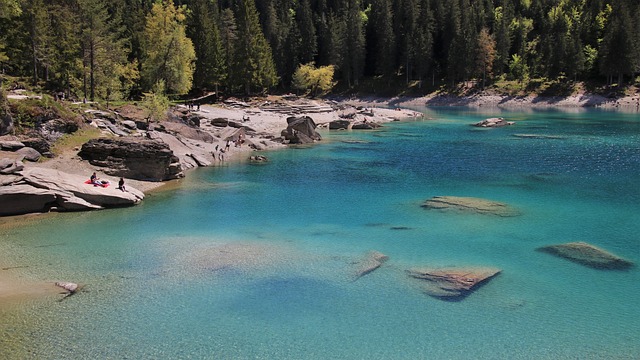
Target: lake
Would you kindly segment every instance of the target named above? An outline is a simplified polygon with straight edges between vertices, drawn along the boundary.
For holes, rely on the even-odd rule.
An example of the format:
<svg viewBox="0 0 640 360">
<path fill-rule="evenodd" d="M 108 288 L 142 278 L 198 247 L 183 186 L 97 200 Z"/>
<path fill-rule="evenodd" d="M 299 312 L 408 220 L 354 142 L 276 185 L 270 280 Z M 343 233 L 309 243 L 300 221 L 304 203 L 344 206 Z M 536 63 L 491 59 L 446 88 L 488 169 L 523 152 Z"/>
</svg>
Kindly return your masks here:
<svg viewBox="0 0 640 360">
<path fill-rule="evenodd" d="M 162 359 L 167 358 L 258 359 L 632 359 L 640 358 L 640 273 L 637 266 L 625 271 L 594 269 L 535 250 L 542 246 L 578 241 L 591 243 L 637 264 L 640 258 L 640 114 L 580 109 L 502 111 L 498 109 L 420 108 L 426 120 L 389 123 L 377 131 L 322 132 L 324 140 L 316 145 L 264 153 L 270 160 L 264 164 L 239 163 L 191 171 L 176 190 L 150 194 L 141 205 L 132 208 L 31 217 L 24 226 L 7 228 L 0 235 L 0 254 L 26 267 L 15 271 L 27 279 L 52 281 L 63 280 L 84 284 L 83 291 L 60 302 L 59 297 L 34 300 L 0 311 L 0 352 L 3 358 L 59 359 L 64 358 Z M 465 266 L 497 267 L 503 271 L 461 301 L 445 301 L 425 294 L 422 281 L 407 276 L 406 270 L 417 267 L 460 267 Z M 516 208 L 520 215 L 509 217 L 422 208 L 422 203 L 433 196 L 448 196 L 488 198 Z M 358 279 L 353 275 L 367 253 L 375 249 L 390 258 L 378 269 Z M 470 124 L 495 115 L 517 123 L 513 126 L 490 129 L 474 128 Z"/>
</svg>

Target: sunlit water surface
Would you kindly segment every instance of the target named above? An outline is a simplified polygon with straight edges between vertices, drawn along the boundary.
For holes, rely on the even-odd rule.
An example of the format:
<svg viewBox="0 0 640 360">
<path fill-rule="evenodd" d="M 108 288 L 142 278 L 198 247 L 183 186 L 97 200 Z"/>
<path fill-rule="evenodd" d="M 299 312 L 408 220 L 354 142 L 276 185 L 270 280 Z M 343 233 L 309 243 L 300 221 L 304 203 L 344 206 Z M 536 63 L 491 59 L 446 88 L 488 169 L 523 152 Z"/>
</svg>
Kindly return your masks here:
<svg viewBox="0 0 640 360">
<path fill-rule="evenodd" d="M 457 109 L 421 109 L 429 120 L 387 124 L 381 131 L 323 133 L 325 140 L 316 146 L 268 153 L 268 164 L 235 164 L 189 172 L 179 189 L 149 196 L 142 205 L 125 209 L 44 216 L 28 220 L 27 225 L 0 231 L 0 252 L 10 265 L 29 266 L 11 271 L 29 280 L 66 280 L 86 284 L 83 291 L 60 302 L 55 298 L 33 300 L 0 312 L 0 358 L 85 358 L 348 359 L 638 359 L 640 355 L 640 276 L 637 266 L 627 271 L 596 270 L 536 251 L 539 246 L 575 241 L 592 243 L 638 264 L 640 257 L 640 114 L 584 111 L 475 112 Z M 425 295 L 420 282 L 407 276 L 404 270 L 421 266 L 468 266 L 497 266 L 503 272 L 462 301 L 448 302 Z M 508 217 L 427 210 L 419 205 L 436 195 L 473 196 L 504 202 L 520 210 L 522 216 Z M 378 250 L 391 258 L 379 269 L 354 282 L 357 264 L 369 250 Z M 468 125 L 490 116 L 501 116 L 518 124 L 499 129 L 478 129 Z"/>
</svg>

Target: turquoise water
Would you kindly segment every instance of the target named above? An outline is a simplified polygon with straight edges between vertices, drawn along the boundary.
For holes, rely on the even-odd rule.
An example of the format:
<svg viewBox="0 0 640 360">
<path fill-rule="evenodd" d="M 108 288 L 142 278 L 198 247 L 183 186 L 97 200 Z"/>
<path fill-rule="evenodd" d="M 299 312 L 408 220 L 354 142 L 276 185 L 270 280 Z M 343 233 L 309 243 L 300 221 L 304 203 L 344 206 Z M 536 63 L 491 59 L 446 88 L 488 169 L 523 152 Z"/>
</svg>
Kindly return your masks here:
<svg viewBox="0 0 640 360">
<path fill-rule="evenodd" d="M 65 280 L 87 284 L 82 292 L 63 301 L 32 301 L 19 308 L 0 313 L 0 350 L 3 358 L 80 358 L 343 359 L 640 359 L 640 273 L 637 266 L 627 271 L 596 270 L 536 251 L 537 246 L 584 240 L 635 262 L 640 262 L 640 114 L 594 111 L 479 112 L 461 109 L 422 109 L 431 120 L 388 124 L 381 131 L 323 133 L 325 141 L 315 146 L 268 153 L 269 164 L 236 164 L 190 172 L 177 190 L 151 195 L 138 207 L 89 213 L 61 214 L 29 220 L 29 225 L 0 232 L 0 250 L 17 265 L 27 265 L 22 274 L 36 280 Z M 405 270 L 415 266 L 498 266 L 502 273 L 462 301 L 449 302 L 426 296 L 417 280 L 406 277 Z M 504 202 L 520 210 L 522 216 L 506 217 L 425 210 L 419 204 L 436 195 L 473 196 Z M 353 282 L 357 263 L 372 249 L 391 257 L 381 268 Z M 468 125 L 490 116 L 502 116 L 518 125 L 497 129 L 477 129 Z"/>
</svg>

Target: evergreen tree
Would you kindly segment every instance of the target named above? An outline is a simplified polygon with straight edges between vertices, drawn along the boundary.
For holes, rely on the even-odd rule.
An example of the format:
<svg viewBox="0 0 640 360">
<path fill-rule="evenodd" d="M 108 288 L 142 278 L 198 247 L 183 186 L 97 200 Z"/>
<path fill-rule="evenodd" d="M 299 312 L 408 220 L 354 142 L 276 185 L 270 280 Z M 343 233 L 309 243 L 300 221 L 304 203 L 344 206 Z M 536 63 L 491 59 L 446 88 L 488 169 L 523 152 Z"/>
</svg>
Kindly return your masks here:
<svg viewBox="0 0 640 360">
<path fill-rule="evenodd" d="M 364 71 L 365 52 L 364 33 L 364 27 L 363 18 L 360 5 L 360 0 L 348 0 L 345 15 L 346 32 L 345 41 L 345 60 L 343 69 L 343 73 L 350 87 L 352 84 L 357 85 Z"/>
<path fill-rule="evenodd" d="M 419 12 L 417 4 L 417 0 L 397 0 L 394 12 L 395 17 L 394 26 L 397 42 L 398 62 L 404 69 L 406 82 L 408 83 L 410 79 L 412 70 L 413 60 L 415 56 L 415 43 L 413 38 L 416 33 L 417 21 Z"/>
<path fill-rule="evenodd" d="M 236 21 L 233 12 L 229 7 L 221 11 L 219 30 L 220 28 L 220 37 L 222 45 L 224 70 L 226 69 L 225 83 L 227 88 L 231 89 L 233 86 L 233 80 L 236 78 L 235 73 L 236 69 L 234 65 L 235 53 L 235 45 L 238 35 Z"/>
<path fill-rule="evenodd" d="M 421 0 L 420 7 L 418 26 L 416 29 L 416 33 L 413 38 L 414 42 L 415 55 L 413 59 L 415 72 L 422 86 L 422 82 L 431 71 L 433 59 L 433 31 L 434 21 L 430 6 L 430 0 Z"/>
<path fill-rule="evenodd" d="M 127 59 L 124 45 L 125 41 L 118 36 L 124 31 L 118 22 L 113 20 L 110 16 L 106 4 L 101 0 L 78 0 L 82 22 L 81 39 L 83 54 L 83 91 L 86 98 L 87 94 L 91 101 L 95 100 L 97 92 L 101 98 L 108 100 L 121 90 L 118 84 L 119 69 L 124 66 Z"/>
<path fill-rule="evenodd" d="M 374 69 L 373 73 L 383 75 L 392 75 L 395 69 L 395 61 L 396 51 L 395 36 L 393 30 L 393 14 L 390 0 L 373 0 L 371 4 L 371 14 L 367 26 L 369 35 L 367 45 L 367 60 Z"/>
<path fill-rule="evenodd" d="M 235 73 L 237 84 L 241 86 L 246 94 L 252 94 L 252 89 L 257 88 L 263 91 L 273 86 L 277 83 L 277 76 L 274 62 L 270 47 L 263 34 L 254 0 L 238 0 L 235 10 L 237 25 L 237 37 L 235 49 L 235 63 L 237 70 Z"/>
<path fill-rule="evenodd" d="M 496 58 L 494 68 L 497 72 L 502 73 L 506 69 L 511 57 L 510 58 L 511 38 L 510 25 L 514 17 L 513 12 L 512 5 L 510 0 L 500 0 L 500 6 L 496 7 L 494 13 L 494 36 L 496 43 Z"/>
<path fill-rule="evenodd" d="M 50 44 L 53 43 L 51 36 L 52 32 L 48 9 L 43 0 L 29 0 L 24 3 L 24 9 L 23 14 L 25 30 L 29 38 L 29 47 L 32 80 L 33 84 L 37 84 L 41 76 L 47 77 L 53 54 Z"/>
<path fill-rule="evenodd" d="M 80 48 L 80 35 L 78 27 L 79 20 L 76 5 L 73 1 L 62 1 L 51 4 L 48 10 L 51 20 L 51 26 L 54 50 L 53 49 L 54 56 L 52 64 L 52 69 L 55 75 L 54 86 L 64 89 L 67 98 L 78 95 L 82 89 L 82 62 Z"/>
<path fill-rule="evenodd" d="M 300 0 L 296 9 L 296 21 L 299 32 L 300 40 L 299 59 L 300 63 L 310 63 L 314 60 L 318 50 L 316 32 L 315 26 L 313 20 L 313 15 L 309 0 Z"/>
<path fill-rule="evenodd" d="M 19 16 L 22 12 L 22 10 L 18 1 L 19 0 L 0 0 L 0 20 L 3 20 L 3 22 L 13 17 Z M 6 39 L 4 36 L 0 36 L 0 64 L 8 60 L 9 59 L 5 52 L 6 44 Z M 5 30 L 1 32 L 5 35 L 6 29 L 1 28 L 0 26 L 0 30 Z"/>
<path fill-rule="evenodd" d="M 610 84 L 613 82 L 613 76 L 617 75 L 618 86 L 622 84 L 624 75 L 634 75 L 636 62 L 634 55 L 636 54 L 631 16 L 628 11 L 629 9 L 623 1 L 614 4 L 614 8 L 606 28 L 600 51 L 600 69 L 602 74 L 606 75 Z"/>
<path fill-rule="evenodd" d="M 195 52 L 192 41 L 186 36 L 184 23 L 185 19 L 184 7 L 175 7 L 172 0 L 166 0 L 153 4 L 151 13 L 147 15 L 143 44 L 142 79 L 148 89 L 162 79 L 165 83 L 167 91 L 178 94 L 186 94 L 191 88 L 194 68 Z"/>
<path fill-rule="evenodd" d="M 194 87 L 201 89 L 208 89 L 215 88 L 216 92 L 219 85 L 224 82 L 226 73 L 226 68 L 223 55 L 223 50 L 216 18 L 217 10 L 214 3 L 209 0 L 194 0 L 190 6 L 190 10 L 188 21 L 187 34 L 193 42 L 196 58 L 194 77 Z"/>
</svg>

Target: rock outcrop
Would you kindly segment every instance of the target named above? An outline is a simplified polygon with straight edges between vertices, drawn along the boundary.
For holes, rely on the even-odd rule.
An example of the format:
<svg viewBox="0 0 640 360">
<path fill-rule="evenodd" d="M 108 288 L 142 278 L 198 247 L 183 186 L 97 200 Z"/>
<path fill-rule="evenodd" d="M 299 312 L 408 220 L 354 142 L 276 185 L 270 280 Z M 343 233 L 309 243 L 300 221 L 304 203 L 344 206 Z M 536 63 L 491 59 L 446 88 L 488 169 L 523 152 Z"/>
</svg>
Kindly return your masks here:
<svg viewBox="0 0 640 360">
<path fill-rule="evenodd" d="M 516 124 L 513 122 L 506 121 L 502 118 L 489 118 L 473 124 L 472 123 L 473 126 L 478 127 L 500 127 L 512 125 Z"/>
<path fill-rule="evenodd" d="M 321 140 L 320 134 L 315 130 L 317 126 L 313 120 L 307 116 L 300 117 L 291 117 L 287 118 L 288 127 L 281 132 L 285 140 L 288 140 L 290 144 L 306 144 Z"/>
<path fill-rule="evenodd" d="M 354 277 L 354 281 L 372 272 L 382 266 L 383 263 L 387 261 L 389 257 L 377 251 L 372 251 L 367 253 L 363 259 L 357 263 L 357 268 Z"/>
<path fill-rule="evenodd" d="M 454 301 L 462 300 L 467 296 L 501 272 L 501 269 L 491 268 L 416 268 L 407 270 L 407 274 L 414 278 L 424 280 L 424 291 L 430 296 L 445 300 Z"/>
<path fill-rule="evenodd" d="M 381 127 L 382 126 L 376 123 L 370 122 L 367 121 L 367 122 L 356 123 L 352 125 L 352 129 L 357 130 L 370 130 L 377 129 Z"/>
<path fill-rule="evenodd" d="M 423 208 L 434 209 L 453 209 L 466 212 L 495 215 L 505 217 L 517 216 L 520 215 L 519 211 L 506 204 L 489 200 L 479 198 L 469 197 L 443 196 L 434 196 L 434 197 L 426 201 L 421 205 Z"/>
<path fill-rule="evenodd" d="M 332 130 L 346 130 L 350 128 L 351 124 L 352 123 L 348 120 L 334 120 L 329 123 L 329 129 Z"/>
<path fill-rule="evenodd" d="M 564 244 L 546 246 L 536 249 L 539 251 L 549 253 L 592 268 L 601 269 L 608 269 L 623 270 L 633 267 L 633 263 L 597 247 L 584 242 L 573 242 Z"/>
<path fill-rule="evenodd" d="M 160 141 L 122 138 L 118 139 L 105 138 L 91 140 L 84 144 L 79 154 L 84 160 L 88 160 L 93 165 L 103 167 L 106 174 L 140 180 L 153 181 L 164 181 L 183 177 L 182 167 L 178 159 L 168 145 Z"/>
<path fill-rule="evenodd" d="M 72 211 L 89 210 L 136 205 L 145 197 L 143 193 L 131 187 L 127 187 L 127 191 L 122 191 L 112 186 L 104 188 L 85 183 L 86 177 L 65 173 L 57 170 L 42 168 L 33 167 L 8 175 L 0 176 L 0 203 L 0 216 L 16 215 L 28 213 L 55 211 Z"/>
</svg>

